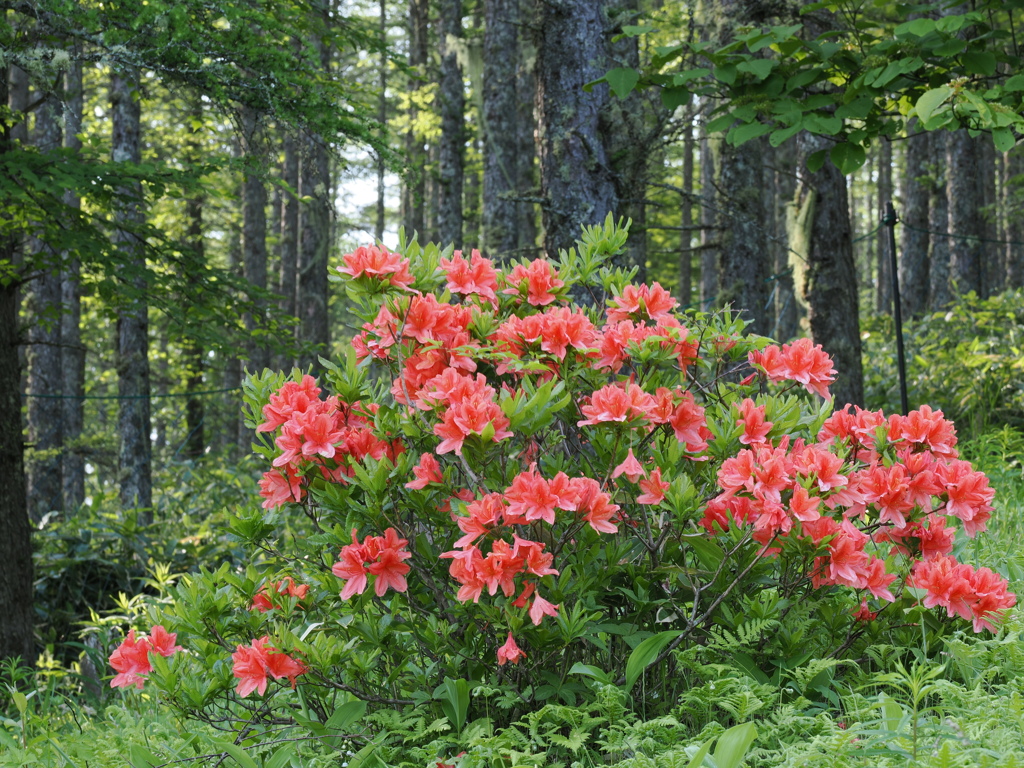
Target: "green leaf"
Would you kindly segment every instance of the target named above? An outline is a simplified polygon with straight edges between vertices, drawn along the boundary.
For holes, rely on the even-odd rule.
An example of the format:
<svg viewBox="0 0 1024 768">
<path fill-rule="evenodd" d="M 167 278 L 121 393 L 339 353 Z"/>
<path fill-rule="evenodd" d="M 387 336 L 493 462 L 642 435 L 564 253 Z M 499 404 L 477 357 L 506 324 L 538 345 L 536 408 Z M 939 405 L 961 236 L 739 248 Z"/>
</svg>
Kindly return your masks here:
<svg viewBox="0 0 1024 768">
<path fill-rule="evenodd" d="M 689 103 L 692 97 L 690 90 L 684 87 L 670 87 L 661 89 L 661 100 L 666 109 L 672 110 Z"/>
<path fill-rule="evenodd" d="M 899 25 L 895 29 L 893 34 L 897 37 L 903 37 L 909 34 L 919 37 L 923 37 L 935 30 L 936 26 L 935 20 L 927 18 L 921 18 L 909 21 Z"/>
<path fill-rule="evenodd" d="M 644 640 L 632 651 L 626 665 L 626 690 L 630 691 L 645 669 L 656 659 L 658 655 L 667 645 L 680 636 L 683 632 L 676 630 L 669 630 L 657 634 Z"/>
<path fill-rule="evenodd" d="M 761 136 L 773 130 L 771 125 L 755 122 L 737 126 L 731 129 L 727 135 L 728 142 L 736 147 L 748 141 Z"/>
<path fill-rule="evenodd" d="M 290 759 L 298 753 L 294 744 L 285 744 L 276 751 L 269 759 L 264 762 L 264 768 L 283 768 L 292 760 Z"/>
<path fill-rule="evenodd" d="M 746 72 L 753 75 L 759 80 L 763 80 L 768 77 L 775 65 L 774 61 L 770 59 L 754 59 L 742 62 L 737 65 L 737 71 Z"/>
<path fill-rule="evenodd" d="M 639 73 L 636 69 L 622 67 L 610 70 L 604 78 L 609 85 L 613 93 L 620 98 L 625 98 L 634 88 L 639 80 Z"/>
<path fill-rule="evenodd" d="M 1015 145 L 1015 139 L 1012 131 L 1008 128 L 999 128 L 992 131 L 993 140 L 996 148 L 1001 152 L 1009 152 Z"/>
<path fill-rule="evenodd" d="M 915 109 L 920 120 L 927 122 L 933 115 L 938 107 L 946 101 L 952 93 L 952 89 L 948 86 L 942 86 L 925 92 L 918 100 L 915 106 Z"/>
<path fill-rule="evenodd" d="M 802 129 L 802 124 L 798 123 L 795 125 L 773 131 L 769 137 L 769 144 L 773 147 L 777 147 L 796 134 Z"/>
<path fill-rule="evenodd" d="M 652 32 L 657 31 L 657 28 L 649 25 L 624 25 L 622 28 L 623 35 L 628 36 L 636 36 Z"/>
<path fill-rule="evenodd" d="M 457 733 L 461 733 L 466 721 L 469 706 L 470 692 L 468 681 L 462 679 L 456 680 L 446 677 L 443 684 L 434 690 L 434 698 L 441 701 L 443 711 Z"/>
<path fill-rule="evenodd" d="M 215 747 L 220 751 L 228 754 L 243 768 L 259 768 L 253 758 L 249 756 L 243 748 L 231 742 L 225 741 L 214 741 Z"/>
<path fill-rule="evenodd" d="M 736 118 L 730 113 L 715 118 L 706 124 L 706 131 L 709 133 L 719 132 L 731 126 Z"/>
<path fill-rule="evenodd" d="M 806 165 L 809 172 L 814 173 L 821 169 L 826 159 L 826 150 L 818 150 L 810 155 L 807 159 Z"/>
<path fill-rule="evenodd" d="M 728 85 L 733 85 L 735 82 L 737 77 L 738 69 L 736 65 L 728 64 L 716 67 L 715 66 L 714 73 L 715 78 Z"/>
<path fill-rule="evenodd" d="M 150 768 L 161 765 L 166 762 L 147 749 L 142 746 L 134 743 L 129 749 L 129 758 L 132 768 Z"/>
<path fill-rule="evenodd" d="M 995 74 L 997 62 L 995 54 L 989 51 L 968 51 L 963 54 L 962 58 L 966 71 L 970 74 L 985 76 L 991 76 Z"/>
<path fill-rule="evenodd" d="M 365 714 L 367 707 L 366 702 L 361 700 L 355 700 L 348 702 L 337 708 L 325 724 L 327 730 L 339 731 L 344 729 L 361 719 Z"/>
<path fill-rule="evenodd" d="M 613 682 L 609 674 L 602 670 L 594 666 L 585 664 L 577 661 L 569 671 L 569 674 L 579 674 L 594 678 L 600 682 L 605 684 L 609 684 Z"/>
<path fill-rule="evenodd" d="M 1024 74 L 1017 74 L 1007 79 L 1003 86 L 1003 92 L 1009 92 L 1024 91 Z"/>
<path fill-rule="evenodd" d="M 747 751 L 757 735 L 756 726 L 751 722 L 729 728 L 719 739 L 714 752 L 714 760 L 717 768 L 739 768 Z"/>
<path fill-rule="evenodd" d="M 848 175 L 856 171 L 863 165 L 866 160 L 866 154 L 864 148 L 859 145 L 844 141 L 837 144 L 832 147 L 830 153 L 830 158 L 833 163 L 844 175 Z"/>
<path fill-rule="evenodd" d="M 714 740 L 715 739 L 709 739 L 698 749 L 691 759 L 686 768 L 700 768 L 703 764 L 706 757 Z"/>
</svg>

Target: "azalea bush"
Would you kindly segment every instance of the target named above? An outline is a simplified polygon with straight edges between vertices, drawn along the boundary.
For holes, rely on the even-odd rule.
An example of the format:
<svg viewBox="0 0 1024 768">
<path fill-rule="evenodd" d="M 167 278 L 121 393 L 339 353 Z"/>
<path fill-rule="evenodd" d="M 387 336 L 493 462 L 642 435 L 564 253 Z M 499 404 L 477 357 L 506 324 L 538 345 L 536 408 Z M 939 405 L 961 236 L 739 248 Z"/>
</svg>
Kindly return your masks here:
<svg viewBox="0 0 1024 768">
<path fill-rule="evenodd" d="M 976 632 L 993 631 L 1015 600 L 1001 575 L 956 560 L 963 539 L 984 533 L 993 495 L 985 476 L 958 457 L 956 431 L 941 413 L 924 406 L 905 417 L 851 408 L 833 411 L 828 389 L 836 373 L 826 352 L 806 338 L 783 346 L 743 333 L 743 322 L 729 314 L 678 313 L 677 302 L 660 285 L 632 285 L 633 273 L 605 265 L 625 244 L 625 229 L 609 221 L 585 230 L 576 250 L 500 268 L 480 255 L 403 242 L 397 252 L 369 245 L 343 257 L 336 275 L 362 325 L 343 361 L 321 360 L 325 374 L 262 372 L 246 382 L 246 415 L 265 466 L 259 510 L 235 520 L 232 533 L 252 547 L 252 564 L 243 570 L 222 567 L 182 581 L 170 605 L 139 614 L 136 624 L 151 640 L 131 636 L 115 654 L 116 685 L 137 685 L 145 678 L 184 713 L 236 734 L 232 745 L 279 745 L 280 764 L 287 760 L 291 726 L 331 747 L 359 749 L 353 764 L 497 765 L 495 756 L 456 755 L 498 729 L 552 707 L 633 696 L 648 716 L 672 711 L 698 668 L 695 651 L 730 647 L 734 664 L 766 682 L 816 656 L 842 658 L 893 632 L 941 632 L 946 620 L 965 621 Z M 398 736 L 411 717 L 430 747 L 411 763 Z"/>
</svg>

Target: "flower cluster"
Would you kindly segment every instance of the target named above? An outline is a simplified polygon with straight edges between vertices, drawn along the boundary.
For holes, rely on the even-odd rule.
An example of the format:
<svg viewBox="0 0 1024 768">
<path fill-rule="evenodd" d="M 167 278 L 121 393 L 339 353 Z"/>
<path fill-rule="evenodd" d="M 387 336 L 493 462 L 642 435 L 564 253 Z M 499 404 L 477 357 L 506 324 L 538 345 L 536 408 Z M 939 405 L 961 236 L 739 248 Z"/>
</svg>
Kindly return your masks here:
<svg viewBox="0 0 1024 768">
<path fill-rule="evenodd" d="M 294 689 L 296 682 L 296 678 L 307 671 L 306 665 L 301 661 L 294 658 L 270 645 L 268 635 L 253 640 L 249 646 L 239 645 L 232 655 L 233 665 L 233 674 L 239 681 L 236 689 L 238 696 L 245 697 L 255 690 L 264 695 L 268 684 L 268 675 L 276 679 L 287 678 Z"/>
<path fill-rule="evenodd" d="M 401 539 L 393 528 L 388 528 L 382 536 L 367 536 L 361 544 L 358 540 L 356 530 L 352 529 L 352 543 L 343 547 L 339 555 L 340 560 L 332 566 L 332 574 L 347 582 L 339 595 L 344 601 L 356 594 L 362 594 L 367 588 L 369 575 L 375 576 L 374 591 L 379 598 L 390 588 L 398 592 L 405 592 L 407 588 L 406 576 L 411 567 L 403 562 L 412 556 L 405 548 L 408 543 L 407 539 Z"/>
<path fill-rule="evenodd" d="M 310 587 L 304 584 L 296 584 L 290 576 L 280 581 L 265 584 L 253 598 L 251 609 L 263 613 L 280 607 L 279 603 L 274 601 L 275 596 L 285 595 L 302 601 L 307 595 Z"/>
<path fill-rule="evenodd" d="M 139 689 L 143 687 L 146 675 L 153 670 L 148 654 L 155 653 L 168 658 L 183 648 L 176 645 L 176 633 L 168 633 L 162 625 L 154 625 L 149 635 L 137 636 L 132 628 L 123 642 L 113 652 L 109 658 L 109 663 L 118 674 L 111 680 L 110 687 L 126 687 L 134 685 Z"/>
<path fill-rule="evenodd" d="M 964 618 L 973 618 L 975 630 L 990 626 L 998 611 L 1013 604 L 1013 598 L 986 573 L 976 591 L 974 569 L 950 566 L 955 530 L 948 522 L 958 518 L 969 537 L 983 531 L 990 516 L 993 493 L 985 475 L 956 457 L 954 428 L 940 412 L 924 407 L 905 417 L 849 408 L 837 412 L 826 420 L 815 443 L 793 442 L 784 436 L 775 446 L 765 440 L 772 423 L 764 421 L 763 409 L 746 399 L 739 407 L 745 434 L 739 439 L 751 447 L 724 461 L 717 476 L 722 493 L 707 502 L 703 523 L 708 532 L 734 524 L 751 524 L 754 539 L 764 545 L 766 554 L 777 552 L 790 539 L 808 539 L 828 552 L 816 558 L 812 575 L 815 586 L 841 585 L 868 591 L 876 600 L 895 601 L 890 587 L 898 578 L 884 559 L 892 551 L 917 558 L 912 578 L 915 586 L 928 591 L 925 606 L 941 605 Z M 950 578 L 962 589 L 950 598 Z M 973 594 L 985 594 L 985 599 L 968 597 Z"/>
<path fill-rule="evenodd" d="M 367 277 L 370 281 L 382 281 L 393 287 L 408 291 L 414 279 L 410 273 L 408 260 L 382 246 L 371 246 L 358 247 L 353 253 L 343 256 L 343 266 L 337 268 L 340 274 L 355 278 Z"/>
<path fill-rule="evenodd" d="M 270 397 L 270 401 L 263 409 L 264 421 L 257 428 L 258 432 L 278 432 L 274 442 L 280 453 L 272 462 L 274 469 L 266 472 L 260 482 L 260 494 L 264 498 L 263 507 L 269 509 L 287 502 L 300 502 L 305 495 L 303 477 L 306 470 L 314 466 L 324 478 L 344 483 L 353 474 L 348 460 L 359 461 L 368 456 L 378 460 L 386 455 L 392 457 L 405 450 L 399 441 L 383 441 L 374 436 L 372 419 L 376 404 L 363 408 L 360 403 L 346 404 L 333 397 L 320 399 L 321 390 L 312 376 L 306 375 L 299 382 L 289 381 Z"/>
<path fill-rule="evenodd" d="M 815 345 L 811 339 L 803 338 L 792 343 L 779 346 L 771 345 L 760 351 L 753 351 L 749 353 L 748 359 L 751 364 L 765 373 L 769 381 L 795 381 L 801 383 L 808 391 L 829 398 L 828 385 L 834 381 L 836 373 L 831 359 L 820 345 Z"/>
<path fill-rule="evenodd" d="M 1007 581 L 987 568 L 975 569 L 969 565 L 959 563 L 950 556 L 939 556 L 917 562 L 907 585 L 927 591 L 923 603 L 928 608 L 939 606 L 946 608 L 949 617 L 957 615 L 966 620 L 972 621 L 975 633 L 984 629 L 995 631 L 991 619 L 1000 615 L 1003 610 L 1013 607 L 1016 602 L 1015 595 L 1007 591 Z"/>
</svg>

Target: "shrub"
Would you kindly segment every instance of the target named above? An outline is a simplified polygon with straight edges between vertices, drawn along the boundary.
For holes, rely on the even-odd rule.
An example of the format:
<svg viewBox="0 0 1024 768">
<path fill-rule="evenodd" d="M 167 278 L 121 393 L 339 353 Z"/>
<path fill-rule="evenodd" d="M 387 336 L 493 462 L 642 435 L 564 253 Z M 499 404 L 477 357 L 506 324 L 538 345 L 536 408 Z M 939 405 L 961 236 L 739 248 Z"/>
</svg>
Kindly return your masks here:
<svg viewBox="0 0 1024 768">
<path fill-rule="evenodd" d="M 958 457 L 952 424 L 925 406 L 904 418 L 856 409 L 832 412 L 827 388 L 835 373 L 826 353 L 806 339 L 781 347 L 742 334 L 742 323 L 729 314 L 675 313 L 676 302 L 658 285 L 634 286 L 631 273 L 603 266 L 624 244 L 625 232 L 608 218 L 555 263 L 540 258 L 500 272 L 483 257 L 402 243 L 400 254 L 369 246 L 346 256 L 338 272 L 362 325 L 344 362 L 323 361 L 324 382 L 302 373 L 261 373 L 246 384 L 247 419 L 268 468 L 261 483 L 262 510 L 235 520 L 232 531 L 260 556 L 242 572 L 225 566 L 182 581 L 170 606 L 139 623 L 140 636 L 158 624 L 175 632 L 186 653 L 153 654 L 133 666 L 192 718 L 238 729 L 236 746 L 271 741 L 281 726 L 296 726 L 329 746 L 360 745 L 354 764 L 423 764 L 424 754 L 402 746 L 411 730 L 422 734 L 432 761 L 444 761 L 496 732 L 566 706 L 581 712 L 610 691 L 633 696 L 647 718 L 669 713 L 704 670 L 688 653 L 695 647 L 717 648 L 756 682 L 775 685 L 812 656 L 844 658 L 910 622 L 943 628 L 933 608 L 991 630 L 1014 600 L 1001 577 L 951 558 L 956 536 L 984 532 L 993 495 L 984 476 Z M 803 693 L 827 697 L 834 664 L 826 664 L 804 680 Z M 580 738 L 561 721 L 552 731 L 562 740 Z M 514 764 L 513 757 L 491 756 L 489 765 Z"/>
</svg>

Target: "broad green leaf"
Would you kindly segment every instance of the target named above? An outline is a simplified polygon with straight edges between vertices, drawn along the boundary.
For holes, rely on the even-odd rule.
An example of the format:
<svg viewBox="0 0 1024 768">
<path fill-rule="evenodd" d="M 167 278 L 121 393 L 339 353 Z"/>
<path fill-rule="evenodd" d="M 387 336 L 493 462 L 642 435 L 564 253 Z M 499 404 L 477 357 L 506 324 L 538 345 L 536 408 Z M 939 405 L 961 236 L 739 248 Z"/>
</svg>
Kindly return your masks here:
<svg viewBox="0 0 1024 768">
<path fill-rule="evenodd" d="M 775 65 L 774 61 L 770 59 L 753 59 L 739 63 L 736 70 L 754 75 L 759 80 L 763 80 L 768 77 Z"/>
<path fill-rule="evenodd" d="M 719 739 L 714 752 L 714 758 L 717 768 L 739 768 L 747 751 L 757 735 L 756 726 L 751 722 L 729 728 Z"/>
<path fill-rule="evenodd" d="M 616 68 L 609 71 L 604 78 L 609 85 L 613 93 L 620 98 L 625 98 L 634 88 L 639 80 L 639 72 L 631 68 Z"/>
<path fill-rule="evenodd" d="M 866 154 L 864 148 L 859 145 L 844 141 L 833 146 L 830 152 L 830 158 L 835 166 L 845 175 L 849 175 L 859 169 L 864 163 L 866 159 Z"/>
<path fill-rule="evenodd" d="M 810 155 L 806 160 L 807 169 L 812 173 L 814 173 L 821 169 L 825 161 L 827 152 L 824 150 L 818 150 Z"/>
<path fill-rule="evenodd" d="M 214 741 L 216 749 L 227 753 L 243 768 L 258 768 L 257 764 L 251 756 L 241 747 L 231 742 L 225 741 Z"/>
<path fill-rule="evenodd" d="M 777 147 L 796 134 L 802 129 L 802 124 L 799 123 L 795 125 L 773 131 L 769 137 L 769 144 L 773 147 Z"/>
<path fill-rule="evenodd" d="M 991 76 L 995 74 L 997 63 L 995 54 L 989 51 L 968 51 L 963 54 L 962 58 L 966 71 L 971 74 L 986 76 Z"/>
<path fill-rule="evenodd" d="M 1000 151 L 1005 153 L 1011 150 L 1015 145 L 1015 139 L 1012 131 L 1008 128 L 999 128 L 992 131 L 993 140 L 996 148 Z"/>
<path fill-rule="evenodd" d="M 296 745 L 294 743 L 281 746 L 264 764 L 263 768 L 282 768 L 291 761 L 291 758 L 297 754 Z"/>
<path fill-rule="evenodd" d="M 337 708 L 325 724 L 326 728 L 330 730 L 339 731 L 344 729 L 361 719 L 366 713 L 367 705 L 365 701 L 359 700 L 354 700 L 346 703 Z"/>
<path fill-rule="evenodd" d="M 129 749 L 129 758 L 132 768 L 152 768 L 164 764 L 166 761 L 160 758 L 144 747 L 135 743 Z"/>
<path fill-rule="evenodd" d="M 773 129 L 771 125 L 756 122 L 737 126 L 730 130 L 727 136 L 729 143 L 735 146 L 738 146 L 748 141 L 770 132 Z"/>
<path fill-rule="evenodd" d="M 903 37 L 909 34 L 919 37 L 923 37 L 935 30 L 936 26 L 935 20 L 927 18 L 921 18 L 909 21 L 899 25 L 895 29 L 893 34 L 897 37 Z"/>
<path fill-rule="evenodd" d="M 1024 74 L 1017 74 L 1007 79 L 1003 86 L 1004 92 L 1009 92 L 1024 91 Z"/>
<path fill-rule="evenodd" d="M 937 88 L 926 91 L 918 100 L 915 107 L 918 116 L 922 121 L 927 122 L 935 112 L 938 107 L 946 101 L 952 93 L 952 89 L 948 86 L 942 86 Z"/>
<path fill-rule="evenodd" d="M 660 652 L 670 643 L 682 634 L 679 630 L 669 630 L 657 634 L 644 640 L 632 651 L 626 665 L 626 690 L 630 691 L 643 672 L 657 657 Z"/>
<path fill-rule="evenodd" d="M 593 665 L 588 665 L 577 661 L 569 671 L 569 674 L 578 674 L 594 678 L 605 685 L 613 682 L 609 674 Z"/>
<path fill-rule="evenodd" d="M 698 749 L 689 762 L 687 768 L 700 768 L 703 764 L 705 757 L 707 756 L 714 739 L 709 739 Z"/>
<path fill-rule="evenodd" d="M 670 87 L 661 89 L 661 99 L 663 104 L 667 109 L 672 110 L 689 103 L 692 97 L 690 90 L 684 87 Z"/>
</svg>

